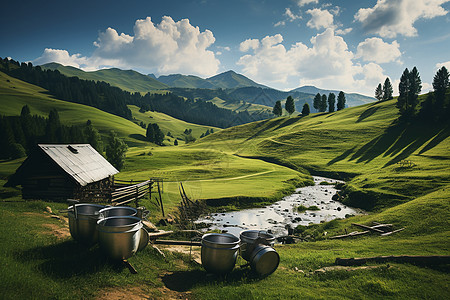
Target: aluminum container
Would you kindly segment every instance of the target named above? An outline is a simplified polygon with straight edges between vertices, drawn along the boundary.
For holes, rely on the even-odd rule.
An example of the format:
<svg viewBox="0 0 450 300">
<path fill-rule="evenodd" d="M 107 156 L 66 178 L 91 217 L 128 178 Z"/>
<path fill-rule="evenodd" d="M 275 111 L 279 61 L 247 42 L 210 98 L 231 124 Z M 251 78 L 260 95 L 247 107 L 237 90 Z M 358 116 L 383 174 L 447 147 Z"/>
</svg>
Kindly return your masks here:
<svg viewBox="0 0 450 300">
<path fill-rule="evenodd" d="M 90 246 L 95 244 L 98 240 L 98 234 L 96 229 L 99 216 L 99 211 L 106 206 L 95 204 L 83 203 L 81 204 L 77 204 L 73 206 L 69 206 L 68 209 L 69 229 L 72 237 L 77 241 L 86 245 Z"/>
<path fill-rule="evenodd" d="M 273 273 L 277 268 L 279 264 L 280 258 L 278 253 L 272 247 L 265 245 L 258 245 L 253 251 L 251 255 L 250 262 L 251 267 L 255 272 L 261 276 L 267 276 Z"/>
<path fill-rule="evenodd" d="M 250 261 L 251 255 L 254 250 L 258 245 L 262 245 L 273 246 L 275 242 L 275 237 L 265 231 L 253 230 L 245 230 L 240 233 L 240 240 L 241 238 L 240 249 L 241 257 L 245 259 L 246 261 Z"/>
<path fill-rule="evenodd" d="M 202 236 L 201 259 L 203 266 L 207 272 L 219 274 L 225 274 L 231 272 L 235 265 L 239 250 L 240 239 L 231 234 L 208 233 Z"/>
<path fill-rule="evenodd" d="M 100 210 L 100 217 L 103 218 L 118 216 L 136 216 L 138 212 L 136 208 L 125 206 L 110 206 L 104 208 Z"/>
<path fill-rule="evenodd" d="M 98 238 L 100 248 L 112 259 L 122 260 L 130 257 L 138 251 L 141 240 L 141 230 L 143 226 L 141 219 L 131 216 L 117 216 L 115 217 L 110 217 L 101 219 L 97 222 Z"/>
</svg>

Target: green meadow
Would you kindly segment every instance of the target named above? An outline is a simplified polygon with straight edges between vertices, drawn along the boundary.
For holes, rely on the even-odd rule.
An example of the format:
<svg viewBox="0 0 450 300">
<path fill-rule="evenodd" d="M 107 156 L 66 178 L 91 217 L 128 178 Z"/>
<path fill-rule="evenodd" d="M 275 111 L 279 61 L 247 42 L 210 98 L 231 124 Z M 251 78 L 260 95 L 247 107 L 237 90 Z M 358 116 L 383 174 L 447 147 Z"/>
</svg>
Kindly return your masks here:
<svg viewBox="0 0 450 300">
<path fill-rule="evenodd" d="M 180 199 L 178 182 L 183 182 L 187 195 L 193 199 L 229 201 L 228 210 L 275 201 L 299 186 L 311 184 L 311 174 L 347 180 L 345 204 L 366 208 L 368 214 L 311 226 L 300 230 L 317 241 L 275 246 L 281 257 L 280 265 L 275 273 L 265 278 L 257 278 L 240 258 L 236 268 L 226 277 L 208 276 L 201 266 L 191 261 L 189 255 L 163 250 L 165 259 L 150 246 L 128 259 L 138 272 L 133 276 L 125 266 L 104 257 L 97 246 L 87 249 L 74 242 L 67 234 L 67 224 L 62 220 L 51 218 L 45 211 L 48 205 L 60 216 L 59 210 L 66 208 L 66 203 L 51 203 L 44 200 L 22 201 L 19 188 L 0 188 L 0 287 L 3 299 L 40 298 L 73 299 L 102 298 L 113 290 L 129 297 L 211 299 L 443 299 L 450 298 L 449 266 L 420 266 L 396 263 L 368 265 L 372 268 L 315 270 L 333 266 L 337 257 L 343 258 L 388 255 L 450 255 L 450 173 L 449 124 L 399 123 L 395 100 L 372 103 L 332 113 L 321 113 L 302 116 L 274 118 L 217 131 L 191 144 L 162 147 L 138 140 L 146 131 L 134 123 L 89 107 L 53 99 L 43 90 L 0 73 L 0 109 L 3 115 L 18 115 L 23 105 L 29 104 L 32 114 L 47 115 L 50 108 L 58 108 L 63 124 L 83 124 L 88 118 L 103 133 L 113 129 L 129 144 L 125 167 L 115 178 L 127 180 L 156 177 L 164 178 L 163 201 L 167 211 L 175 212 Z M 192 128 L 194 135 L 200 134 L 211 128 L 188 124 L 154 112 L 139 113 L 136 107 L 130 107 L 137 121 L 149 122 L 155 119 L 165 133 L 170 130 L 177 138 L 185 128 Z M 331 240 L 327 237 L 357 230 L 350 223 L 370 224 L 374 221 L 393 224 L 405 230 L 389 236 L 370 235 L 347 240 Z M 0 184 L 4 185 L 7 179 L 24 160 L 0 161 Z M 162 217 L 153 198 L 142 203 L 152 210 L 151 221 L 157 221 Z"/>
</svg>

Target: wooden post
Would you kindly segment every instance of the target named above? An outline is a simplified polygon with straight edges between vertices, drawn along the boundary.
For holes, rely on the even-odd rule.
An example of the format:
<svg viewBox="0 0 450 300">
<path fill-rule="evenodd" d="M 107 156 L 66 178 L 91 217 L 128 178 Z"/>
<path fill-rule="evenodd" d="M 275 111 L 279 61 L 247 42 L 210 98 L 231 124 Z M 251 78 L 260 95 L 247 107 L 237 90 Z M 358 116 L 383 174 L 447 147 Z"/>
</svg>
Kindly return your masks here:
<svg viewBox="0 0 450 300">
<path fill-rule="evenodd" d="M 158 186 L 157 184 L 158 189 L 159 197 L 161 208 L 162 214 L 164 218 L 165 216 L 163 205 L 161 194 L 159 182 L 158 180 Z"/>
</svg>

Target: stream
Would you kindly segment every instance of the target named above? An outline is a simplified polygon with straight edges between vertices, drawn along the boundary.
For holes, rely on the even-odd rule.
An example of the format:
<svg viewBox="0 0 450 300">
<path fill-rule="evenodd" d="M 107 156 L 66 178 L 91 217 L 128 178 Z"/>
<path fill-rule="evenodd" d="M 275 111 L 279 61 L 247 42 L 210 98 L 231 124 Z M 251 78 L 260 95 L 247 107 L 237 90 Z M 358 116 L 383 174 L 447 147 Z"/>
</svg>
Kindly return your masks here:
<svg viewBox="0 0 450 300">
<path fill-rule="evenodd" d="M 323 177 L 313 176 L 315 185 L 295 189 L 295 193 L 285 197 L 281 200 L 263 208 L 257 208 L 221 213 L 216 213 L 198 219 L 195 223 L 206 223 L 209 227 L 204 231 L 217 229 L 239 236 L 241 231 L 250 229 L 263 230 L 267 231 L 277 237 L 287 235 L 287 226 L 294 228 L 298 225 L 305 225 L 316 224 L 338 218 L 344 218 L 348 215 L 352 215 L 363 214 L 362 210 L 349 207 L 337 201 L 332 200 L 332 197 L 337 191 L 334 184 L 340 181 Z M 307 207 L 316 206 L 320 210 L 307 210 L 303 212 L 298 212 L 296 208 L 301 205 Z M 324 185 L 320 182 L 326 182 L 330 184 Z"/>
</svg>

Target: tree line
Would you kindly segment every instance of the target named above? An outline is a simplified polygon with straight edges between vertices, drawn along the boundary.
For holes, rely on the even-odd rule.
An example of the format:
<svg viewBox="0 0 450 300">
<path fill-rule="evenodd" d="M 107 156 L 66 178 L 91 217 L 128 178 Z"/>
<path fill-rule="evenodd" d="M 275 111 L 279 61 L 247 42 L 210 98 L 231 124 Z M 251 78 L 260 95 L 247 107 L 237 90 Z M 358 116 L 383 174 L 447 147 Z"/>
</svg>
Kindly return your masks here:
<svg viewBox="0 0 450 300">
<path fill-rule="evenodd" d="M 6 116 L 0 115 L 0 159 L 15 159 L 27 156 L 36 149 L 36 144 L 89 144 L 101 154 L 105 156 L 108 161 L 119 170 L 123 168 L 127 146 L 123 140 L 117 137 L 114 131 L 110 131 L 106 139 L 105 146 L 98 131 L 93 125 L 91 121 L 87 120 L 86 124 L 68 126 L 61 123 L 57 109 L 51 109 L 47 118 L 36 115 L 32 115 L 29 107 L 26 105 L 22 107 L 20 116 Z"/>
<path fill-rule="evenodd" d="M 182 98 L 169 92 L 163 93 L 147 94 L 143 96 L 139 93 L 131 93 L 112 86 L 105 82 L 78 79 L 78 77 L 66 77 L 56 70 L 44 70 L 38 66 L 34 66 L 30 63 L 20 63 L 13 60 L 0 58 L 0 70 L 11 76 L 46 89 L 58 99 L 88 105 L 125 118 L 131 120 L 133 115 L 127 105 L 136 105 L 143 111 L 151 110 L 164 113 L 187 122 L 204 125 L 225 128 L 263 119 L 267 116 L 256 112 L 251 113 L 247 111 L 237 112 L 218 107 L 213 103 Z"/>
<path fill-rule="evenodd" d="M 0 159 L 14 159 L 23 157 L 30 153 L 38 143 L 45 143 L 49 144 L 60 143 L 86 143 L 91 144 L 100 154 L 103 150 L 103 145 L 99 133 L 93 126 L 89 119 L 85 125 L 79 125 L 67 126 L 61 124 L 58 112 L 54 109 L 51 110 L 47 118 L 31 114 L 29 107 L 26 105 L 22 108 L 20 116 L 4 116 L 0 115 Z"/>
<path fill-rule="evenodd" d="M 408 120 L 412 118 L 417 118 L 425 120 L 442 121 L 448 121 L 448 115 L 450 112 L 450 99 L 448 91 L 449 86 L 449 72 L 443 65 L 436 73 L 433 79 L 433 92 L 428 93 L 424 100 L 420 101 L 419 96 L 422 89 L 422 83 L 418 69 L 414 67 L 410 70 L 406 67 L 400 78 L 399 89 L 399 96 L 397 97 L 396 106 L 399 110 L 401 120 Z M 393 99 L 392 94 L 392 86 L 388 77 L 386 79 L 383 87 L 379 84 L 375 90 L 375 97 L 380 101 Z"/>
<path fill-rule="evenodd" d="M 337 109 L 338 111 L 344 109 L 346 101 L 345 94 L 342 90 L 338 93 L 337 104 L 336 106 L 336 95 L 333 93 L 329 93 L 328 98 L 326 94 L 320 95 L 320 93 L 316 94 L 313 101 L 313 106 L 316 110 L 320 112 L 324 112 L 328 109 L 329 112 L 333 112 Z M 294 99 L 291 97 L 293 96 L 288 96 L 285 103 L 285 109 L 289 116 L 296 111 Z M 277 100 L 273 108 L 272 113 L 277 116 L 281 116 L 283 113 L 281 102 Z M 308 103 L 304 103 L 301 113 L 304 117 L 305 116 L 310 114 L 310 108 Z"/>
</svg>

